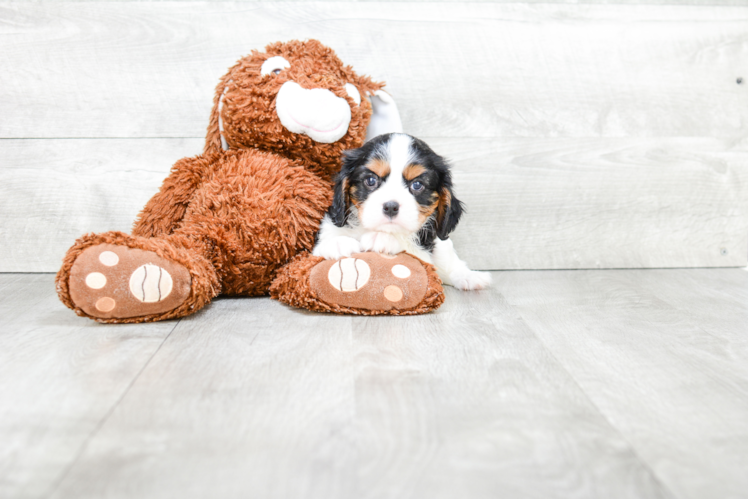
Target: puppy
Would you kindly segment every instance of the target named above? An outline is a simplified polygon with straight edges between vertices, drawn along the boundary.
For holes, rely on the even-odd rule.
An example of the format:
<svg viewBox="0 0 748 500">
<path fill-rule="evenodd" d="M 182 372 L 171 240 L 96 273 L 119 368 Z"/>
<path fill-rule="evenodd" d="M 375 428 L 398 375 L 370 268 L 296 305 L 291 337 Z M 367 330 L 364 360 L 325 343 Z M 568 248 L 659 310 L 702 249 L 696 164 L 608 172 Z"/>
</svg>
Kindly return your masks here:
<svg viewBox="0 0 748 500">
<path fill-rule="evenodd" d="M 405 133 L 379 135 L 360 148 L 344 152 L 342 169 L 336 178 L 333 203 L 322 221 L 313 255 L 331 259 L 338 259 L 359 252 L 371 251 L 390 254 L 396 254 L 405 251 L 427 262 L 434 264 L 443 282 L 463 290 L 483 289 L 491 283 L 490 273 L 471 271 L 465 262 L 458 258 L 449 235 L 455 228 L 463 212 L 463 204 L 453 195 L 451 176 L 447 162 L 431 150 L 426 143 Z"/>
</svg>

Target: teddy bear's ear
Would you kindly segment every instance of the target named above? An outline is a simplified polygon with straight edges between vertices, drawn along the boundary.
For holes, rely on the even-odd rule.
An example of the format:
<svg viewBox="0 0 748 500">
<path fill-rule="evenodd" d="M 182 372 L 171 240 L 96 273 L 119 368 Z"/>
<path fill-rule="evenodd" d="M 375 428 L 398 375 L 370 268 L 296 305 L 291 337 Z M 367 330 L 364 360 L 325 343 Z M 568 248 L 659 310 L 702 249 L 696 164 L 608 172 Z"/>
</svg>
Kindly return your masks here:
<svg viewBox="0 0 748 500">
<path fill-rule="evenodd" d="M 204 154 L 217 153 L 229 148 L 222 134 L 222 126 L 220 114 L 222 106 L 222 100 L 227 87 L 228 82 L 230 81 L 232 68 L 219 82 L 215 90 L 213 107 L 211 112 L 204 149 Z"/>
<path fill-rule="evenodd" d="M 379 135 L 389 133 L 402 133 L 403 129 L 401 120 L 397 106 L 393 98 L 387 93 L 380 89 L 367 97 L 371 103 L 372 109 L 372 114 L 370 122 L 367 128 L 365 142 Z"/>
</svg>

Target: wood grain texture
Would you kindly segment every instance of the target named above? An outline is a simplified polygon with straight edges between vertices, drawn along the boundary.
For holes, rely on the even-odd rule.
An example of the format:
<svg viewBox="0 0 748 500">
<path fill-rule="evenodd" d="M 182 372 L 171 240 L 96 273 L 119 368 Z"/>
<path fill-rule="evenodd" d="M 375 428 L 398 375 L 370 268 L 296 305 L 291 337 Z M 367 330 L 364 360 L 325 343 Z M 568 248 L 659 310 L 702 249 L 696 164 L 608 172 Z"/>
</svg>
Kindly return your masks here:
<svg viewBox="0 0 748 500">
<path fill-rule="evenodd" d="M 505 273 L 497 276 L 496 288 L 518 312 L 611 423 L 625 435 L 640 457 L 677 497 L 742 497 L 748 490 L 745 462 L 748 445 L 745 423 L 748 419 L 748 345 L 745 334 L 748 308 L 744 299 L 748 293 L 748 275 L 741 270 L 677 270 L 671 271 L 590 271 Z"/>
<path fill-rule="evenodd" d="M 0 272 L 57 272 L 67 249 L 84 233 L 117 230 L 129 232 L 136 216 L 151 196 L 157 192 L 172 165 L 180 158 L 202 152 L 202 140 L 196 139 L 85 140 L 0 140 Z"/>
<path fill-rule="evenodd" d="M 1 73 L 0 137 L 203 137 L 215 84 L 228 67 L 241 56 L 274 40 L 320 38 L 360 71 L 388 81 L 388 88 L 400 105 L 406 130 L 414 135 L 436 137 L 612 137 L 683 136 L 744 137 L 748 131 L 747 85 L 737 85 L 737 77 L 748 78 L 748 9 L 725 6 L 513 4 L 501 3 L 438 3 L 280 2 L 240 2 L 190 3 L 188 9 L 177 2 L 52 2 L 30 3 L 6 2 L 0 4 L 0 65 L 12 69 Z"/>
<path fill-rule="evenodd" d="M 222 299 L 198 316 L 181 322 L 53 494 L 61 497 L 180 496 L 302 497 L 559 496 L 658 496 L 669 495 L 625 441 L 598 412 L 537 339 L 496 294 L 467 295 L 449 289 L 448 305 L 437 313 L 420 317 L 360 319 L 298 312 L 266 299 Z M 510 316 L 497 328 L 490 316 Z"/>
<path fill-rule="evenodd" d="M 525 0 L 520 3 L 531 4 L 535 3 L 554 4 L 623 4 L 627 5 L 631 4 L 635 5 L 639 4 L 654 5 L 675 5 L 744 6 L 748 6 L 748 0 Z M 335 2 L 355 2 L 378 3 L 398 2 L 402 0 L 328 0 Z M 103 1 L 124 3 L 131 2 L 142 2 L 143 0 L 76 0 L 77 2 L 98 3 Z M 474 3 L 478 2 L 485 3 L 518 3 L 517 0 L 470 0 Z M 452 0 L 409 0 L 410 2 L 427 3 L 439 3 Z M 235 2 L 257 3 L 259 1 L 272 2 L 278 0 L 232 0 Z M 181 2 L 202 2 L 205 0 L 178 0 Z M 175 0 L 146 0 L 152 2 L 173 1 Z M 303 1 L 317 2 L 319 0 L 299 0 Z"/>
<path fill-rule="evenodd" d="M 153 325 L 131 325 L 105 326 L 77 317 L 60 303 L 55 292 L 53 275 L 0 275 L 0 439 L 0 497 L 43 497 L 49 494 L 76 458 L 83 446 L 127 390 L 129 386 L 177 323 L 169 322 Z"/>
<path fill-rule="evenodd" d="M 456 190 L 469 209 L 454 236 L 456 246 L 472 266 L 482 269 L 650 268 L 656 267 L 742 266 L 748 263 L 748 153 L 747 142 L 698 138 L 670 138 L 604 139 L 433 140 L 432 145 L 454 161 Z"/>
<path fill-rule="evenodd" d="M 719 266 L 746 265 L 748 258 L 748 162 L 745 142 L 694 138 L 509 139 L 503 140 L 425 138 L 436 151 L 452 159 L 458 195 L 469 208 L 454 236 L 459 253 L 472 267 L 483 269 L 600 268 Z M 173 162 L 201 151 L 200 139 L 85 139 L 77 140 L 0 140 L 0 272 L 56 272 L 66 249 L 83 233 L 111 230 L 128 231 L 137 213 L 160 185 Z"/>
<path fill-rule="evenodd" d="M 446 304 L 434 314 L 403 318 L 355 318 L 298 312 L 265 298 L 222 299 L 180 324 L 100 325 L 74 315 L 56 302 L 51 275 L 0 275 L 0 440 L 0 492 L 1 496 L 110 497 L 344 497 L 720 497 L 745 496 L 746 422 L 748 418 L 748 345 L 745 334 L 748 315 L 748 273 L 741 269 L 540 271 L 495 272 L 493 289 L 471 294 L 448 288 Z"/>
<path fill-rule="evenodd" d="M 448 286 L 446 303 L 436 314 L 409 318 L 356 318 L 353 323 L 356 358 L 356 410 L 360 492 L 371 498 L 424 498 L 629 497 L 671 496 L 620 434 L 611 427 L 545 346 L 496 290 L 464 294 Z"/>
<path fill-rule="evenodd" d="M 739 266 L 748 264 L 748 152 L 744 138 L 748 132 L 747 84 L 737 85 L 737 77 L 748 78 L 748 8 L 726 6 L 513 4 L 499 3 L 245 2 L 189 3 L 189 9 L 178 2 L 0 2 L 0 63 L 10 70 L 0 73 L 0 137 L 20 137 L 0 141 L 0 271 L 55 272 L 66 249 L 84 232 L 126 229 L 177 159 L 199 153 L 215 81 L 236 58 L 275 39 L 318 37 L 361 71 L 385 80 L 399 102 L 407 131 L 427 139 L 436 150 L 454 159 L 458 191 L 470 210 L 454 237 L 462 255 L 473 267 L 483 269 L 524 269 Z"/>
<path fill-rule="evenodd" d="M 195 316 L 183 320 L 140 377 L 143 383 L 134 385 L 61 484 L 53 496 L 140 497 L 347 497 L 355 480 L 355 452 L 351 428 L 355 414 L 353 365 L 350 317 L 297 312 L 267 298 L 220 299 Z"/>
</svg>

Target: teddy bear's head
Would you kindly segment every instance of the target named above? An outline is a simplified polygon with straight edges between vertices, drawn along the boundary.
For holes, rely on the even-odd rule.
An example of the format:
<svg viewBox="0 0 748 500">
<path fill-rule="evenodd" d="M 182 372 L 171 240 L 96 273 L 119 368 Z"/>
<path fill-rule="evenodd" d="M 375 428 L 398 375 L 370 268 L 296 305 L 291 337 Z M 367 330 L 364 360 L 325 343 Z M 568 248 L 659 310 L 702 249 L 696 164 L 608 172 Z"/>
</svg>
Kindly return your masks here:
<svg viewBox="0 0 748 500">
<path fill-rule="evenodd" d="M 275 152 L 284 156 L 299 159 L 329 175 L 338 170 L 342 151 L 359 147 L 363 144 L 371 114 L 371 105 L 367 97 L 382 88 L 383 84 L 372 81 L 369 77 L 356 74 L 351 67 L 343 64 L 334 51 L 316 40 L 270 43 L 263 52 L 255 51 L 238 61 L 221 80 L 217 88 L 206 143 L 206 153 L 229 149 L 255 148 Z"/>
</svg>

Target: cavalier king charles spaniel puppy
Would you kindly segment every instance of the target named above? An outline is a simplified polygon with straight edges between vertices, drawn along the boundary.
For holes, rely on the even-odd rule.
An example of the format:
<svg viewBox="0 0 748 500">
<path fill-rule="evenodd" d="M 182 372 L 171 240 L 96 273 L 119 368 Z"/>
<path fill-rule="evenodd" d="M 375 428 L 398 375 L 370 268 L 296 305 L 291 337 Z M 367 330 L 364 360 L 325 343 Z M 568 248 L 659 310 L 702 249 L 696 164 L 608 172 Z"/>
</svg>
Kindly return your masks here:
<svg viewBox="0 0 748 500">
<path fill-rule="evenodd" d="M 491 283 L 490 273 L 470 270 L 465 262 L 459 259 L 448 235 L 454 230 L 463 212 L 463 204 L 454 196 L 448 163 L 420 139 L 401 133 L 379 135 L 358 149 L 345 151 L 341 170 L 336 179 L 333 203 L 322 220 L 313 254 L 328 259 L 336 259 L 367 251 L 395 254 L 405 251 L 427 262 L 434 264 L 443 282 L 463 290 L 483 289 Z"/>
</svg>

